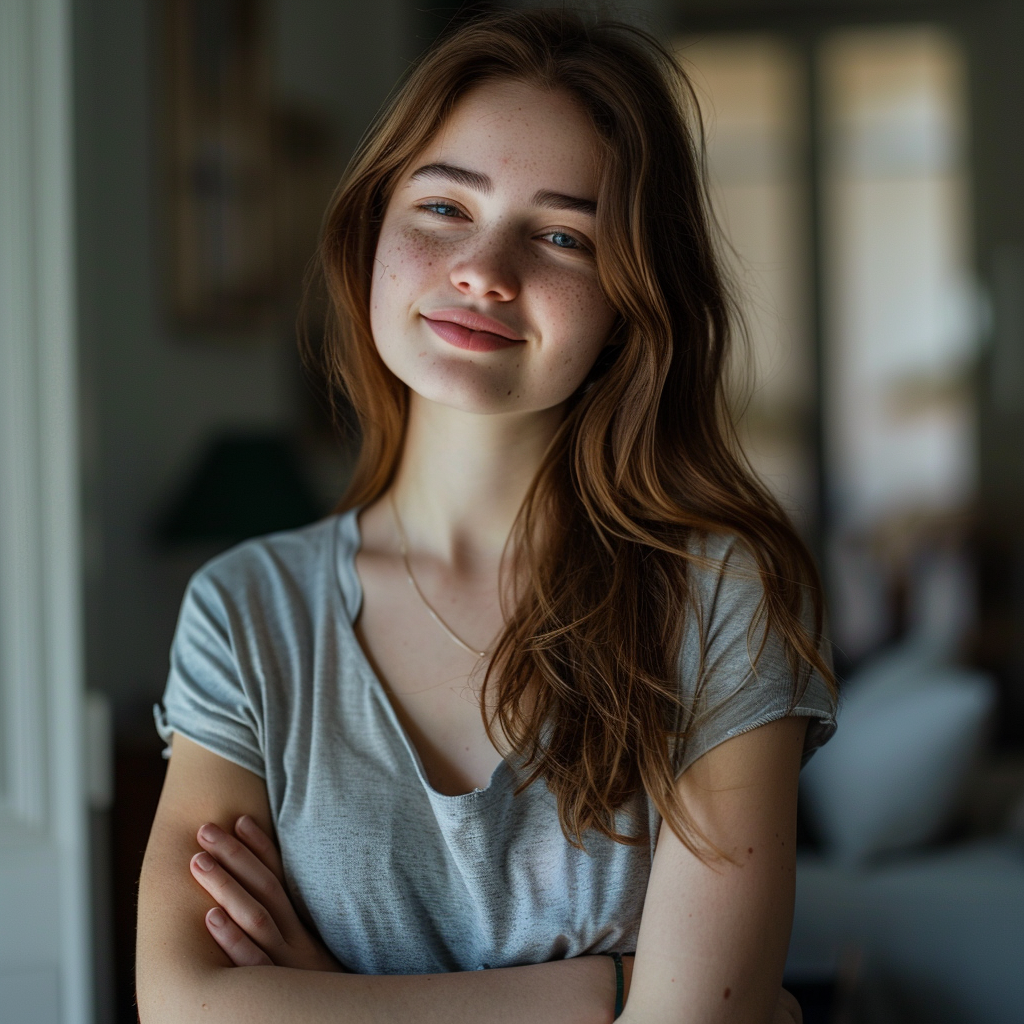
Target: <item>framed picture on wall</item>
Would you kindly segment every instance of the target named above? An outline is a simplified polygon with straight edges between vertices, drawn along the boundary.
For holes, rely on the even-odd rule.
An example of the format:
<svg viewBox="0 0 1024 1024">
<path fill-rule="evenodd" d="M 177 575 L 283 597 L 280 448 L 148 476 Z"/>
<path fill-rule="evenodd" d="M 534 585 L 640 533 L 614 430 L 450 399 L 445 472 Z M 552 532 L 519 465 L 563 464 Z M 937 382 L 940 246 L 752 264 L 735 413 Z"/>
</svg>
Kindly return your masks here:
<svg viewBox="0 0 1024 1024">
<path fill-rule="evenodd" d="M 165 19 L 166 108 L 164 148 L 169 190 L 168 217 L 167 288 L 171 318 L 184 329 L 243 331 L 258 327 L 271 317 L 280 288 L 280 272 L 275 255 L 275 168 L 265 8 L 261 0 L 163 0 Z"/>
</svg>

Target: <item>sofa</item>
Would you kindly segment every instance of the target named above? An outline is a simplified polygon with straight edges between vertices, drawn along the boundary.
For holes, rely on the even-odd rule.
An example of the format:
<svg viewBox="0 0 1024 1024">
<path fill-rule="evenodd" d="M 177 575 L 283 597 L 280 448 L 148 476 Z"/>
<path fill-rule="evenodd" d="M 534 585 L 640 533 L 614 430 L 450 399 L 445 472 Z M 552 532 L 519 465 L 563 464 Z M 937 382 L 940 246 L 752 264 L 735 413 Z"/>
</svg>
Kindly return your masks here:
<svg viewBox="0 0 1024 1024">
<path fill-rule="evenodd" d="M 989 815 L 984 835 L 971 826 L 971 808 L 989 791 L 987 767 L 994 763 L 989 741 L 998 698 L 993 682 L 982 674 L 944 662 L 926 645 L 907 643 L 875 659 L 844 684 L 837 734 L 814 754 L 801 775 L 801 811 L 820 840 L 817 848 L 798 851 L 796 906 L 785 980 L 797 990 L 827 983 L 832 994 L 831 1011 L 817 1018 L 805 1008 L 807 1023 L 847 1024 L 1024 1024 L 1024 772 L 1024 760 L 1002 806 Z"/>
</svg>

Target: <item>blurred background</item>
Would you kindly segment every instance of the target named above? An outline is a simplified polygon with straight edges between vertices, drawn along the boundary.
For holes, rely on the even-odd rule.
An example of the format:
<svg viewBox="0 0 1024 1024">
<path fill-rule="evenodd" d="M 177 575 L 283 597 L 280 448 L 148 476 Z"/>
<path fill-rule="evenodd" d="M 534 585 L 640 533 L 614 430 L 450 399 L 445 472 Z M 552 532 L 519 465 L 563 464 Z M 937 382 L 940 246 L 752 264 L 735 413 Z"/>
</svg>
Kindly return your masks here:
<svg viewBox="0 0 1024 1024">
<path fill-rule="evenodd" d="M 1024 1021 L 1024 401 L 1024 4 L 1017 0 L 652 0 L 599 8 L 649 29 L 678 53 L 690 73 L 705 123 L 714 198 L 749 327 L 754 388 L 737 394 L 745 447 L 818 556 L 827 590 L 834 655 L 846 694 L 839 732 L 803 772 L 797 909 L 786 979 L 803 1001 L 806 1023 L 992 1024 Z M 164 765 L 150 710 L 162 692 L 178 605 L 188 578 L 206 559 L 245 537 L 303 524 L 329 512 L 345 485 L 351 454 L 297 356 L 295 322 L 305 273 L 327 201 L 356 142 L 406 67 L 435 37 L 483 7 L 341 0 L 13 0 L 3 17 L 27 39 L 43 39 L 61 10 L 55 74 L 66 86 L 77 415 L 71 431 L 81 486 L 82 655 L 91 804 L 88 826 L 88 943 L 96 1021 L 133 1022 L 135 886 Z M 0 995 L 38 989 L 0 959 Z M 31 1020 L 89 1020 L 33 1001 Z M 10 767 L 18 718 L 0 711 Z"/>
</svg>

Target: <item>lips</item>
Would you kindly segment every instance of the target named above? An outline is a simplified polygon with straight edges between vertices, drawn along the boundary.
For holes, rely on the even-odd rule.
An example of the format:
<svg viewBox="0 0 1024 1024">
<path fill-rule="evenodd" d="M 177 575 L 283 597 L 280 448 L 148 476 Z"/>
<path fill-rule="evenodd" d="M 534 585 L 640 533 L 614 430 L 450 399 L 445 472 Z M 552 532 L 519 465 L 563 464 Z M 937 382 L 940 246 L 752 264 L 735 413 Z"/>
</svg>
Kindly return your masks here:
<svg viewBox="0 0 1024 1024">
<path fill-rule="evenodd" d="M 516 336 L 512 330 L 499 322 L 464 309 L 451 309 L 432 312 L 429 316 L 423 315 L 431 329 L 444 340 L 453 346 L 471 351 L 493 351 L 523 343 L 525 339 Z"/>
</svg>

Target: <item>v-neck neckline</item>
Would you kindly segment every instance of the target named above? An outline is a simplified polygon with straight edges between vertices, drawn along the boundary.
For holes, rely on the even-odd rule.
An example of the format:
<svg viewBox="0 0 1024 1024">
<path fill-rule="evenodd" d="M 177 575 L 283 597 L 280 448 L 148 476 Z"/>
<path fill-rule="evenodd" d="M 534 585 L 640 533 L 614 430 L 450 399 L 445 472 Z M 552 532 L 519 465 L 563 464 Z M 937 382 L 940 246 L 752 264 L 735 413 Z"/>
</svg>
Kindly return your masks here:
<svg viewBox="0 0 1024 1024">
<path fill-rule="evenodd" d="M 481 798 L 493 796 L 503 791 L 502 781 L 512 776 L 515 770 L 504 756 L 492 770 L 487 786 L 459 794 L 443 794 L 431 785 L 419 753 L 400 720 L 385 686 L 375 670 L 358 637 L 355 626 L 362 609 L 363 599 L 363 586 L 356 567 L 356 558 L 362 546 L 362 539 L 358 518 L 363 506 L 356 506 L 339 515 L 337 534 L 341 541 L 335 553 L 335 562 L 339 578 L 338 582 L 349 614 L 348 625 L 363 675 L 384 709 L 387 717 L 409 754 L 421 783 L 434 803 L 479 802 Z"/>
</svg>

